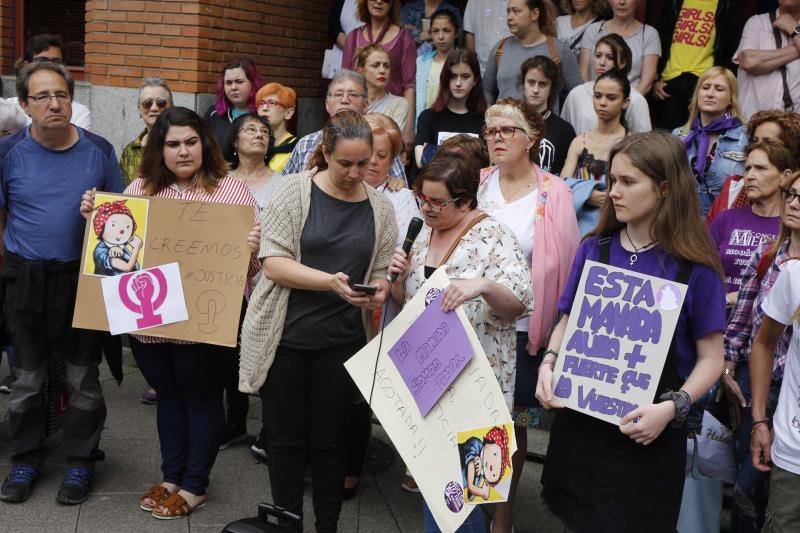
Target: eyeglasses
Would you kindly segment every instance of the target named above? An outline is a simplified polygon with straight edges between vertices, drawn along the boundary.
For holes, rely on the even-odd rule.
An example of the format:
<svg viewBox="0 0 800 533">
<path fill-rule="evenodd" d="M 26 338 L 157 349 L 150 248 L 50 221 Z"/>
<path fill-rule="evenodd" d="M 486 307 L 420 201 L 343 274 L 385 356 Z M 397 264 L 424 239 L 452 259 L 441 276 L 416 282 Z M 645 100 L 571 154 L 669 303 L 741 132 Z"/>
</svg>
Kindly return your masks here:
<svg viewBox="0 0 800 533">
<path fill-rule="evenodd" d="M 351 91 L 346 92 L 327 93 L 328 98 L 341 101 L 347 97 L 347 99 L 354 99 L 363 98 L 365 95 Z"/>
<path fill-rule="evenodd" d="M 260 107 L 264 107 L 268 109 L 272 109 L 280 106 L 281 107 L 285 107 L 282 103 L 277 100 L 273 99 L 268 99 L 270 100 L 261 100 L 258 105 Z"/>
<path fill-rule="evenodd" d="M 53 94 L 39 94 L 27 97 L 32 101 L 37 104 L 43 104 L 48 105 L 53 97 L 61 104 L 65 104 L 71 102 L 71 97 L 69 93 L 65 92 L 58 92 Z"/>
<path fill-rule="evenodd" d="M 43 63 L 47 62 L 62 65 L 66 64 L 62 58 L 52 58 L 44 56 L 38 56 L 40 57 L 36 57 L 31 61 L 39 63 Z"/>
<path fill-rule="evenodd" d="M 417 195 L 418 200 L 421 205 L 427 204 L 430 210 L 435 213 L 439 213 L 447 206 L 456 202 L 461 199 L 461 197 L 457 197 L 447 201 L 443 201 L 439 200 L 431 199 L 419 192 Z"/>
<path fill-rule="evenodd" d="M 144 110 L 148 110 L 152 107 L 154 103 L 158 108 L 162 110 L 166 108 L 169 102 L 165 99 L 161 98 L 154 99 L 148 98 L 141 101 L 139 105 Z"/>
<path fill-rule="evenodd" d="M 800 200 L 800 193 L 792 189 L 784 187 L 780 187 L 781 195 L 783 199 L 787 204 L 791 204 L 795 200 Z"/>
<path fill-rule="evenodd" d="M 512 126 L 505 126 L 497 128 L 484 128 L 481 133 L 482 138 L 487 141 L 495 141 L 498 133 L 499 133 L 501 140 L 508 140 L 514 137 L 514 135 L 517 130 L 525 132 L 523 128 Z"/>
<path fill-rule="evenodd" d="M 267 128 L 258 128 L 254 126 L 246 126 L 238 131 L 247 134 L 245 135 L 254 136 L 260 134 L 268 138 L 270 132 Z"/>
</svg>

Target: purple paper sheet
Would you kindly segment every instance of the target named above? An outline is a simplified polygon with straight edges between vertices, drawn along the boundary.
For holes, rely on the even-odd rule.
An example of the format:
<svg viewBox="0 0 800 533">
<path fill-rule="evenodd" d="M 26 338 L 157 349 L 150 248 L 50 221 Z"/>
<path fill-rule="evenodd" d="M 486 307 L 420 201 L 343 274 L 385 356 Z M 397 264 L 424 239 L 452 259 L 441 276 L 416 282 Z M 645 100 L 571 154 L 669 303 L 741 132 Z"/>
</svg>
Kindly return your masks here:
<svg viewBox="0 0 800 533">
<path fill-rule="evenodd" d="M 441 311 L 441 293 L 428 306 L 388 352 L 413 397 L 423 417 L 427 414 L 473 356 L 473 352 L 466 332 L 456 313 Z"/>
</svg>

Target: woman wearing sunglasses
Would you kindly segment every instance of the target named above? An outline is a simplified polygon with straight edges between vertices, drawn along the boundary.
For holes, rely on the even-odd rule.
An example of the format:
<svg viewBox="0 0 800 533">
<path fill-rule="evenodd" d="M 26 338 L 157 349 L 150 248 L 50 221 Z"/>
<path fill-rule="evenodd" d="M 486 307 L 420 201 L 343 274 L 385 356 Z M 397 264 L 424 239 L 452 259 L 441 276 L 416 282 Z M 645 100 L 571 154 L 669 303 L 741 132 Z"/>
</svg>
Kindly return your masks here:
<svg viewBox="0 0 800 533">
<path fill-rule="evenodd" d="M 139 114 L 145 125 L 145 129 L 132 141 L 124 147 L 120 159 L 120 165 L 124 181 L 126 186 L 137 178 L 143 149 L 146 144 L 149 132 L 162 112 L 172 106 L 172 92 L 163 77 L 146 77 L 140 86 L 138 98 L 138 106 Z"/>
</svg>

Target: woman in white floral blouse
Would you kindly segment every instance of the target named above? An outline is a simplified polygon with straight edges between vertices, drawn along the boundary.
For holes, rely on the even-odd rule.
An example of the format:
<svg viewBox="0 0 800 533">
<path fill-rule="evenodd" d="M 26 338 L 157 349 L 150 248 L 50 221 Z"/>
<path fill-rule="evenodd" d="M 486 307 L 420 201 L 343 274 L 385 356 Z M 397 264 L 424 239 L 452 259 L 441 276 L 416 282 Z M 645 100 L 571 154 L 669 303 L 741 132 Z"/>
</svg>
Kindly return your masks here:
<svg viewBox="0 0 800 533">
<path fill-rule="evenodd" d="M 444 265 L 452 283 L 444 291 L 442 306 L 445 311 L 451 311 L 463 304 L 464 310 L 477 335 L 495 373 L 509 410 L 513 408 L 516 360 L 516 320 L 531 312 L 533 300 L 530 271 L 517 240 L 508 228 L 477 208 L 479 164 L 470 157 L 454 157 L 444 153 L 438 155 L 420 174 L 415 183 L 415 191 L 421 206 L 425 223 L 408 256 L 398 247 L 389 266 L 389 272 L 398 274 L 398 280 L 392 285 L 391 294 L 393 301 L 400 305 L 414 296 L 426 279 L 440 266 Z M 478 528 L 469 531 L 483 531 L 482 515 L 477 506 L 466 522 Z M 432 516 L 425 506 L 425 532 L 438 531 Z"/>
</svg>

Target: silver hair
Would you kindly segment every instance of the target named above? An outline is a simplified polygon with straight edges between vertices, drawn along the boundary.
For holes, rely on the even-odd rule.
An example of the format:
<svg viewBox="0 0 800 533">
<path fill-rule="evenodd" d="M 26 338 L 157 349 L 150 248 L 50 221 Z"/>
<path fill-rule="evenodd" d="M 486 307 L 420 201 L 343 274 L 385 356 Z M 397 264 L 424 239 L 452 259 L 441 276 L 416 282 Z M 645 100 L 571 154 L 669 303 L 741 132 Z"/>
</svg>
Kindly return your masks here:
<svg viewBox="0 0 800 533">
<path fill-rule="evenodd" d="M 354 71 L 346 69 L 341 69 L 334 75 L 329 84 L 329 88 L 338 83 L 345 81 L 351 81 L 359 85 L 365 98 L 367 94 L 367 85 L 364 77 L 360 74 Z"/>
<path fill-rule="evenodd" d="M 147 87 L 160 87 L 164 89 L 168 94 L 168 100 L 170 105 L 173 105 L 173 97 L 172 92 L 166 81 L 162 77 L 158 76 L 152 76 L 148 77 L 145 77 L 140 85 L 138 97 L 141 97 L 142 90 Z"/>
</svg>

